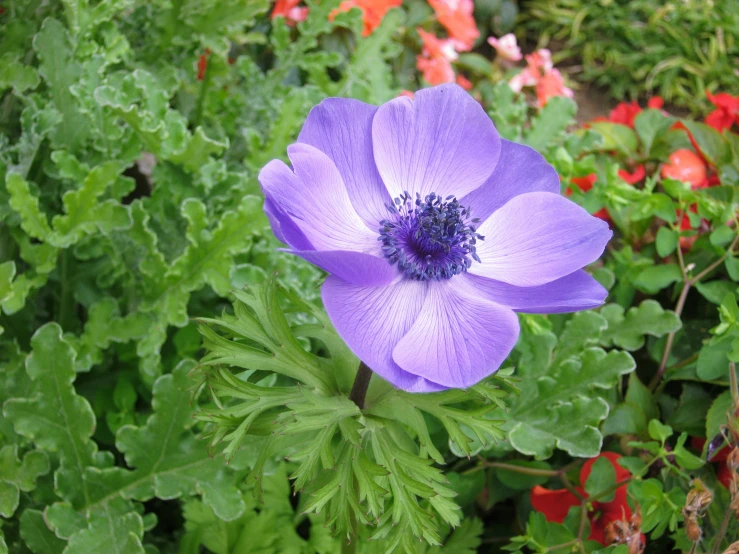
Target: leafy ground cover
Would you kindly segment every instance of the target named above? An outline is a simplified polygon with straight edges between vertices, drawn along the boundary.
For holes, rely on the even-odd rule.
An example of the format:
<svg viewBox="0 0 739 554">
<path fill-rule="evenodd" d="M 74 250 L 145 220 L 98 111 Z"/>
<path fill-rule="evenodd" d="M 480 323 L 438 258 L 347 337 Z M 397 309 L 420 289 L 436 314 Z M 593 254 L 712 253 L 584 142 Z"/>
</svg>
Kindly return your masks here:
<svg viewBox="0 0 739 554">
<path fill-rule="evenodd" d="M 575 125 L 576 104 L 545 50 L 524 56 L 486 38 L 510 31 L 515 13 L 509 3 L 478 2 L 473 13 L 466 2 L 280 2 L 227 0 L 50 2 L 5 2 L 0 13 L 0 396 L 0 552 L 45 554 L 317 552 L 640 552 L 727 552 L 737 534 L 739 405 L 734 364 L 739 360 L 739 247 L 737 243 L 739 136 L 733 97 L 722 79 L 704 83 L 716 102 L 695 119 L 681 119 L 666 112 L 660 100 L 619 105 L 601 119 Z M 503 137 L 529 145 L 544 154 L 561 176 L 563 193 L 610 223 L 616 233 L 604 258 L 589 270 L 610 292 L 606 306 L 568 316 L 521 315 L 522 335 L 504 370 L 470 390 L 422 395 L 403 393 L 374 377 L 362 411 L 347 398 L 359 362 L 336 335 L 319 301 L 320 270 L 282 253 L 267 224 L 256 174 L 269 159 L 284 157 L 311 107 L 327 96 L 349 96 L 374 104 L 440 80 L 457 81 L 482 103 Z"/>
</svg>

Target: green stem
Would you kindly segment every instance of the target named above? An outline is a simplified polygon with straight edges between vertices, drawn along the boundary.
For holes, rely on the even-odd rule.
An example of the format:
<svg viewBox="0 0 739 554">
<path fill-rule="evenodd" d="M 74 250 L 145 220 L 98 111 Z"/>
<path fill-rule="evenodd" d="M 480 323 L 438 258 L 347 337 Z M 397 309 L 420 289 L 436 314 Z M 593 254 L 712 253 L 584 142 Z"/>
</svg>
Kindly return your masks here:
<svg viewBox="0 0 739 554">
<path fill-rule="evenodd" d="M 677 250 L 678 261 L 684 284 L 676 305 L 675 312 L 679 318 L 682 313 L 688 293 L 691 287 L 699 282 L 707 275 L 721 264 L 729 254 L 731 254 L 739 242 L 739 233 L 737 235 L 721 257 L 703 270 L 694 277 L 690 278 L 685 264 L 679 244 Z M 668 336 L 658 370 L 649 385 L 650 391 L 654 392 L 659 384 L 666 370 L 667 363 L 672 349 L 676 332 L 671 332 Z"/>
</svg>

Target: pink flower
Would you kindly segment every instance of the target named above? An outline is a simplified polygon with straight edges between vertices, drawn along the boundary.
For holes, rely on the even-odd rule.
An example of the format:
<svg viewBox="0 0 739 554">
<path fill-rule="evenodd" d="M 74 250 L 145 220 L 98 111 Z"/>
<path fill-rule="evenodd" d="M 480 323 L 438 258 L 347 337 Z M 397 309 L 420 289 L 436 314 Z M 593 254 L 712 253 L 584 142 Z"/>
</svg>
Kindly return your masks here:
<svg viewBox="0 0 739 554">
<path fill-rule="evenodd" d="M 514 34 L 510 33 L 503 36 L 498 39 L 494 37 L 489 37 L 487 40 L 490 45 L 495 48 L 498 57 L 503 60 L 515 62 L 522 60 L 522 54 L 520 48 L 518 47 L 516 38 Z"/>
<path fill-rule="evenodd" d="M 542 76 L 553 69 L 553 65 L 551 57 L 551 52 L 547 49 L 541 49 L 531 54 L 526 56 L 527 67 L 509 81 L 509 86 L 516 92 L 520 92 L 523 87 L 536 86 Z"/>
</svg>

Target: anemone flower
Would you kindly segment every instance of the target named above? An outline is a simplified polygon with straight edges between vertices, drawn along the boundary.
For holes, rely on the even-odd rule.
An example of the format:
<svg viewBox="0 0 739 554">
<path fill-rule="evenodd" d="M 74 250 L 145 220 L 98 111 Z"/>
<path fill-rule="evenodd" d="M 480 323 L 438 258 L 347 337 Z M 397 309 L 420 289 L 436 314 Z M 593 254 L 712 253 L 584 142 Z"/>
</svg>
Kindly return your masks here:
<svg viewBox="0 0 739 554">
<path fill-rule="evenodd" d="M 330 273 L 322 288 L 323 303 L 338 333 L 365 365 L 398 388 L 415 393 L 469 387 L 497 370 L 517 341 L 520 326 L 515 312 L 556 313 L 593 308 L 603 303 L 607 292 L 582 268 L 600 257 L 611 234 L 608 225 L 561 195 L 557 172 L 534 149 L 502 139 L 482 107 L 455 83 L 417 91 L 413 100 L 402 95 L 379 107 L 346 98 L 328 98 L 312 109 L 296 143 L 286 149 L 293 169 L 277 159 L 268 163 L 258 175 L 265 195 L 265 209 L 277 238 L 291 247 L 287 250 Z"/>
</svg>

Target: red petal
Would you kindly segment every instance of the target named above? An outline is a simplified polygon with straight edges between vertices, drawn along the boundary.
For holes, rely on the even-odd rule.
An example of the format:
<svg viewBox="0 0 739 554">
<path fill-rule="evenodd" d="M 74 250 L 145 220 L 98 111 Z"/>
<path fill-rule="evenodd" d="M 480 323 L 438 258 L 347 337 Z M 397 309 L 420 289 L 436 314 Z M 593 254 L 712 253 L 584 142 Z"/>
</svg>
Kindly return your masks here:
<svg viewBox="0 0 739 554">
<path fill-rule="evenodd" d="M 632 174 L 623 169 L 619 170 L 618 173 L 619 177 L 625 181 L 630 184 L 635 184 L 641 181 L 645 176 L 645 170 L 644 166 L 640 163 Z"/>
<path fill-rule="evenodd" d="M 719 481 L 724 487 L 729 488 L 732 478 L 731 471 L 725 462 L 721 462 L 720 464 L 717 464 L 716 473 Z"/>
<path fill-rule="evenodd" d="M 531 503 L 534 509 L 542 513 L 548 521 L 553 522 L 562 523 L 566 517 L 571 507 L 580 505 L 580 502 L 575 495 L 565 489 L 551 490 L 537 485 L 531 490 L 530 497 Z"/>
<path fill-rule="evenodd" d="M 648 108 L 655 109 L 661 109 L 664 105 L 664 100 L 659 96 L 655 96 L 651 98 L 650 98 L 647 103 Z"/>
<path fill-rule="evenodd" d="M 734 120 L 734 115 L 730 112 L 719 108 L 710 113 L 705 119 L 706 124 L 720 132 L 724 130 L 732 127 Z"/>
<path fill-rule="evenodd" d="M 597 175 L 594 173 L 581 177 L 574 177 L 570 180 L 576 185 L 584 192 L 591 190 L 593 186 L 597 179 Z"/>
</svg>

